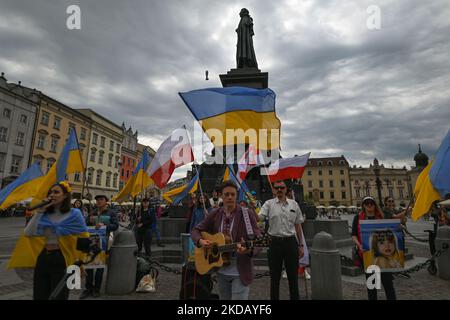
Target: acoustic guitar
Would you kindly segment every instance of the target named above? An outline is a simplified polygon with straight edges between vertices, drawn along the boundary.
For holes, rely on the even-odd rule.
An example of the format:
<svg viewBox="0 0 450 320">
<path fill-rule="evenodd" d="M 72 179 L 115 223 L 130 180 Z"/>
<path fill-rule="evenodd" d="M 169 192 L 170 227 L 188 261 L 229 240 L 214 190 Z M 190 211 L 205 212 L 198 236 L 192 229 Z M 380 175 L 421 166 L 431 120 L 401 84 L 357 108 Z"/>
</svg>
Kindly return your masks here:
<svg viewBox="0 0 450 320">
<path fill-rule="evenodd" d="M 238 244 L 248 249 L 256 247 L 268 247 L 271 241 L 270 236 L 266 234 L 255 239 L 241 242 L 230 243 L 226 243 L 225 235 L 222 233 L 217 233 L 213 235 L 203 231 L 201 234 L 204 240 L 208 240 L 212 243 L 210 247 L 205 247 L 195 248 L 194 253 L 195 266 L 198 273 L 202 275 L 207 273 L 214 268 L 219 268 L 223 266 L 226 259 L 223 254 L 236 250 Z"/>
</svg>

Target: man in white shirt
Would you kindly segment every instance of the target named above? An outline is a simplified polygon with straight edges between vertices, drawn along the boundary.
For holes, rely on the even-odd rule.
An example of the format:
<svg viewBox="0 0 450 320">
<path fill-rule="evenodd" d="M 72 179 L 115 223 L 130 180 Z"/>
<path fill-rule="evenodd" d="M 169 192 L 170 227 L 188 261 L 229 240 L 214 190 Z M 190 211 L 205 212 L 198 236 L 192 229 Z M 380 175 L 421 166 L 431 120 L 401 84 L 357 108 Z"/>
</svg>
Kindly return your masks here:
<svg viewBox="0 0 450 320">
<path fill-rule="evenodd" d="M 272 239 L 268 253 L 268 259 L 271 277 L 271 300 L 279 300 L 279 288 L 283 262 L 285 267 L 288 278 L 290 295 L 291 300 L 299 300 L 298 275 L 299 260 L 303 255 L 302 231 L 301 224 L 303 221 L 302 213 L 296 201 L 286 198 L 287 188 L 284 181 L 278 181 L 271 184 L 276 193 L 276 197 L 265 202 L 259 214 L 259 219 L 263 221 L 268 218 L 269 225 L 268 232 Z"/>
</svg>

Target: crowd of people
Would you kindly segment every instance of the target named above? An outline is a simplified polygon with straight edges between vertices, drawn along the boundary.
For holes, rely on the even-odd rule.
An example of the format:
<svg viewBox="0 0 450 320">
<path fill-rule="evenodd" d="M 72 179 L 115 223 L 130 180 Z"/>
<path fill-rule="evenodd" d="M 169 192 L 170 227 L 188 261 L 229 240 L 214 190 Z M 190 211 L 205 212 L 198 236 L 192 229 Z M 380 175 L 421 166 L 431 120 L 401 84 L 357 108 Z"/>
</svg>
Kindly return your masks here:
<svg viewBox="0 0 450 320">
<path fill-rule="evenodd" d="M 200 248 L 209 248 L 212 242 L 202 237 L 202 232 L 213 234 L 220 232 L 224 234 L 228 242 L 238 243 L 235 250 L 230 256 L 226 265 L 217 271 L 219 295 L 221 299 L 248 299 L 249 289 L 255 274 L 253 259 L 259 252 L 258 248 L 247 248 L 241 244 L 266 232 L 271 238 L 267 256 L 270 273 L 270 298 L 276 300 L 280 298 L 279 289 L 282 272 L 284 267 L 288 278 L 290 299 L 299 300 L 298 276 L 299 260 L 304 256 L 304 247 L 302 231 L 303 214 L 297 202 L 293 198 L 292 192 L 283 180 L 272 183 L 273 198 L 267 201 L 262 205 L 257 201 L 254 193 L 248 196 L 249 201 L 237 201 L 238 186 L 230 181 L 225 181 L 219 189 L 214 191 L 209 198 L 207 194 L 190 194 L 187 200 L 186 233 L 190 233 L 194 245 Z M 34 299 L 48 299 L 66 273 L 66 267 L 72 264 L 80 255 L 74 241 L 77 237 L 88 237 L 88 228 L 105 229 L 105 242 L 119 227 L 120 217 L 126 215 L 133 226 L 139 253 L 143 250 L 149 258 L 152 254 L 152 239 L 156 235 L 157 245 L 163 246 L 157 222 L 162 213 L 160 200 L 154 196 L 142 199 L 140 207 L 132 214 L 125 209 L 110 206 L 106 195 L 97 195 L 95 207 L 84 206 L 82 200 L 75 200 L 71 206 L 71 188 L 67 182 L 61 182 L 52 186 L 48 193 L 49 204 L 44 205 L 36 214 L 26 214 L 26 224 L 23 241 L 30 241 L 29 250 L 35 250 L 26 262 L 18 262 L 13 253 L 12 266 L 34 266 L 33 295 Z M 365 197 L 362 203 L 362 209 L 354 218 L 352 226 L 352 237 L 359 255 L 362 259 L 362 246 L 360 220 L 398 219 L 405 224 L 409 210 L 396 210 L 392 197 L 385 197 L 383 211 L 373 197 Z M 80 298 L 100 297 L 104 268 L 86 269 L 85 288 Z M 381 280 L 388 299 L 396 300 L 392 273 L 382 273 Z M 449 210 L 435 205 L 435 214 L 440 225 L 449 224 Z M 57 295 L 57 299 L 68 299 L 68 288 L 63 288 Z M 368 289 L 368 296 L 370 300 L 378 298 L 376 289 Z"/>
</svg>

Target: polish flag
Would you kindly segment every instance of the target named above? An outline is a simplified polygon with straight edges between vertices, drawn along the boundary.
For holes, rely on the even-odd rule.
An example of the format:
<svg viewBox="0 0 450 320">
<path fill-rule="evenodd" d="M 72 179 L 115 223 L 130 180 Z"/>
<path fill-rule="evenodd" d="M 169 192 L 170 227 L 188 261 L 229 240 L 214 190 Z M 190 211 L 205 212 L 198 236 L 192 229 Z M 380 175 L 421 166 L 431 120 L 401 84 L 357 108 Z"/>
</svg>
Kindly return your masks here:
<svg viewBox="0 0 450 320">
<path fill-rule="evenodd" d="M 253 168 L 265 164 L 265 162 L 261 152 L 257 149 L 251 145 L 250 145 L 248 149 L 244 154 L 242 158 L 238 161 L 238 173 L 237 175 L 240 182 L 244 181 L 249 171 Z"/>
<path fill-rule="evenodd" d="M 309 159 L 310 153 L 304 155 L 291 158 L 280 159 L 275 162 L 269 166 L 268 171 L 268 177 L 270 182 L 292 179 L 298 179 L 302 177 L 305 168 Z"/>
<path fill-rule="evenodd" d="M 168 183 L 175 169 L 179 167 L 194 161 L 194 158 L 191 144 L 185 127 L 175 130 L 160 146 L 147 170 L 147 173 L 157 186 L 161 189 Z"/>
</svg>

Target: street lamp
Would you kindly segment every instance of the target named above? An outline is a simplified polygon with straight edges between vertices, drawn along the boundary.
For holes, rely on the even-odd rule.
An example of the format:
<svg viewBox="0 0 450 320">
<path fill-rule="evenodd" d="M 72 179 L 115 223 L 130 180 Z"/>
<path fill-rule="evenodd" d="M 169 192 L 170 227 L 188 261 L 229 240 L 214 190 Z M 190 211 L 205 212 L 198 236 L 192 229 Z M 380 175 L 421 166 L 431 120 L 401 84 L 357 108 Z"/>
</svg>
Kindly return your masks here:
<svg viewBox="0 0 450 320">
<path fill-rule="evenodd" d="M 382 201 L 381 188 L 380 172 L 380 168 L 378 160 L 375 157 L 374 161 L 374 165 L 373 169 L 376 177 L 376 183 L 378 194 L 379 202 L 381 208 L 383 205 Z"/>
</svg>

